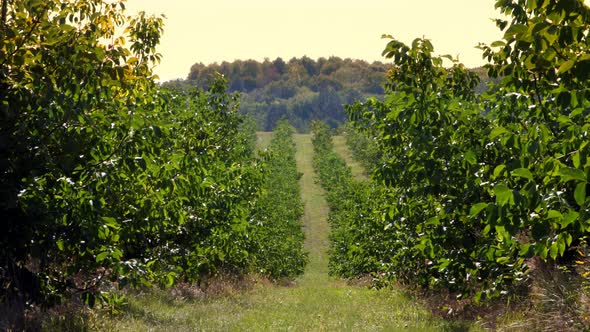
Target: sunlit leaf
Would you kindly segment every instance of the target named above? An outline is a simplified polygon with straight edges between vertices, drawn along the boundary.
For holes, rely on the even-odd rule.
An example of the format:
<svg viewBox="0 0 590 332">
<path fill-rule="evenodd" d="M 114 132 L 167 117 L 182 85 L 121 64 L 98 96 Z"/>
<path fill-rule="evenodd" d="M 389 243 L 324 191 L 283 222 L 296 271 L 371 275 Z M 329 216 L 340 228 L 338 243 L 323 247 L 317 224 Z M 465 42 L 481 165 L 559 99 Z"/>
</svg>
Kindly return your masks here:
<svg viewBox="0 0 590 332">
<path fill-rule="evenodd" d="M 488 206 L 488 203 L 486 203 L 480 202 L 482 203 L 478 203 L 472 206 L 470 210 L 470 216 L 472 216 L 472 217 L 477 215 L 482 211 Z"/>
<path fill-rule="evenodd" d="M 511 170 L 511 175 L 513 176 L 520 177 L 528 179 L 532 181 L 533 179 L 533 175 L 529 169 L 525 168 L 519 168 L 512 171 Z"/>
<path fill-rule="evenodd" d="M 587 180 L 586 175 L 584 171 L 576 168 L 567 167 L 563 167 L 559 169 L 559 174 L 561 177 L 561 181 L 563 182 L 567 182 L 573 180 L 581 181 L 586 182 Z"/>
<path fill-rule="evenodd" d="M 576 203 L 580 206 L 584 206 L 584 205 L 586 198 L 586 190 L 587 184 L 584 182 L 577 184 L 574 192 L 574 196 Z"/>
<path fill-rule="evenodd" d="M 510 202 L 514 199 L 512 190 L 507 186 L 504 184 L 499 184 L 494 187 L 494 191 L 498 205 L 503 206 Z"/>
<path fill-rule="evenodd" d="M 564 73 L 570 71 L 570 70 L 574 65 L 575 64 L 574 60 L 568 60 L 564 62 L 563 62 L 558 69 L 558 73 Z"/>
</svg>

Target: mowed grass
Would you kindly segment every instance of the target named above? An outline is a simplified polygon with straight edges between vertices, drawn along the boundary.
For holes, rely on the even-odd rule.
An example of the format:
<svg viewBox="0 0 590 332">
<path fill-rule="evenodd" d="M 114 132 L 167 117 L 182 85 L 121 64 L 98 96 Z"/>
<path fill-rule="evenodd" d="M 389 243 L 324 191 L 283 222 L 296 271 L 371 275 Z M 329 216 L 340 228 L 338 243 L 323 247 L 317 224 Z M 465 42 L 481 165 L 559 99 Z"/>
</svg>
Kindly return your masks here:
<svg viewBox="0 0 590 332">
<path fill-rule="evenodd" d="M 263 150 L 269 146 L 272 139 L 272 132 L 257 132 L 256 135 L 257 136 L 256 147 L 259 150 Z"/>
<path fill-rule="evenodd" d="M 217 296 L 190 299 L 172 295 L 171 291 L 155 291 L 148 294 L 130 296 L 129 309 L 122 317 L 108 320 L 100 329 L 115 331 L 467 331 L 475 327 L 434 317 L 414 299 L 394 289 L 373 290 L 366 287 L 349 285 L 344 281 L 328 276 L 328 268 L 329 226 L 326 220 L 328 209 L 321 187 L 316 182 L 312 165 L 313 149 L 310 135 L 298 134 L 294 136 L 297 146 L 297 163 L 299 171 L 303 173 L 300 181 L 305 210 L 303 220 L 306 237 L 306 248 L 309 252 L 310 262 L 304 275 L 287 287 L 261 282 L 246 290 L 232 292 Z M 269 135 L 264 133 L 259 141 L 264 142 Z"/>
<path fill-rule="evenodd" d="M 353 158 L 352 154 L 346 143 L 346 137 L 342 135 L 333 136 L 334 151 L 338 153 L 346 162 L 351 169 L 353 175 L 356 179 L 363 180 L 367 180 L 368 178 L 367 172 L 361 164 Z"/>
</svg>

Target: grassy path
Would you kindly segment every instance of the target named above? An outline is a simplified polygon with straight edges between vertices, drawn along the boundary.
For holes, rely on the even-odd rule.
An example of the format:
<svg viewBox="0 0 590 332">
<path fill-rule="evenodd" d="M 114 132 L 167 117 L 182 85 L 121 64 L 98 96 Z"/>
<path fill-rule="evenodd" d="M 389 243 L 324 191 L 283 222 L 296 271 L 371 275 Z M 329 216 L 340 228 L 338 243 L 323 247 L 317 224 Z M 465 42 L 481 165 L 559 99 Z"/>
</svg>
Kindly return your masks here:
<svg viewBox="0 0 590 332">
<path fill-rule="evenodd" d="M 256 148 L 260 150 L 262 150 L 268 147 L 269 146 L 272 139 L 272 132 L 257 132 L 256 134 L 257 138 L 256 143 Z"/>
<path fill-rule="evenodd" d="M 354 177 L 358 179 L 364 180 L 368 179 L 368 176 L 362 165 L 354 159 L 351 152 L 348 147 L 346 143 L 346 137 L 342 136 L 343 135 L 333 136 L 334 150 L 346 161 L 347 165 L 351 167 L 351 170 Z"/>
<path fill-rule="evenodd" d="M 310 260 L 306 272 L 301 280 L 304 286 L 322 288 L 327 286 L 330 282 L 328 275 L 328 255 L 327 251 L 329 246 L 328 233 L 329 235 L 329 226 L 326 219 L 329 211 L 322 188 L 315 180 L 312 161 L 313 153 L 313 146 L 309 135 L 297 134 L 294 137 L 297 149 L 296 159 L 298 171 L 303 174 L 300 180 L 301 193 L 305 207 L 303 219 L 303 223 L 306 237 L 305 247 L 309 254 Z"/>
<path fill-rule="evenodd" d="M 458 325 L 433 317 L 415 301 L 394 290 L 373 290 L 360 286 L 352 286 L 328 275 L 328 267 L 329 227 L 327 220 L 328 209 L 321 186 L 316 183 L 312 165 L 313 151 L 310 135 L 298 134 L 294 136 L 297 148 L 296 160 L 299 172 L 303 173 L 300 181 L 305 210 L 303 222 L 306 236 L 306 248 L 309 252 L 310 262 L 305 273 L 291 286 L 260 284 L 247 291 L 236 291 L 231 294 L 212 298 L 187 299 L 162 291 L 130 298 L 130 313 L 113 324 L 109 324 L 109 329 L 116 331 L 326 331 L 457 331 L 466 330 L 464 326 Z M 259 144 L 263 147 L 270 134 L 262 134 Z"/>
</svg>

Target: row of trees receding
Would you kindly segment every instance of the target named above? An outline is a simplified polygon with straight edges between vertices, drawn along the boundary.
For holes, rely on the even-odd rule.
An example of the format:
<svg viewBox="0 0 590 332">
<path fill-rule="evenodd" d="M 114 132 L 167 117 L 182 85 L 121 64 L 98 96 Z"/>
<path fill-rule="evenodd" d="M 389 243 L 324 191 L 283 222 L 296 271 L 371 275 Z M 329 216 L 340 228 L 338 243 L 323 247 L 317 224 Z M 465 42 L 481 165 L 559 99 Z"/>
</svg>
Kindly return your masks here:
<svg viewBox="0 0 590 332">
<path fill-rule="evenodd" d="M 495 5 L 510 19 L 495 21 L 504 32 L 504 39 L 488 46 L 480 45 L 484 57 L 490 61 L 487 71 L 499 81 L 481 96 L 474 93 L 478 78 L 450 57 L 435 55 L 430 40 L 417 39 L 409 46 L 391 38 L 383 54 L 394 62 L 389 72 L 384 101 L 370 99 L 346 107 L 354 126 L 370 139 L 355 143 L 365 159 L 372 160 L 374 189 L 359 191 L 354 201 L 360 206 L 351 214 L 372 213 L 371 221 L 359 222 L 367 217 L 342 219 L 337 229 L 339 242 L 334 243 L 334 271 L 343 275 L 371 273 L 380 281 L 394 280 L 431 289 L 449 289 L 461 298 L 492 298 L 528 285 L 534 268 L 544 264 L 568 270 L 571 277 L 588 282 L 590 268 L 587 256 L 590 231 L 590 200 L 587 194 L 590 180 L 590 60 L 589 51 L 590 9 L 580 0 L 559 1 L 547 0 L 512 1 L 500 0 Z M 374 199 L 375 190 L 385 199 Z"/>
<path fill-rule="evenodd" d="M 13 308 L 23 305 L 50 305 L 70 296 L 79 297 L 91 305 L 97 300 L 110 301 L 108 289 L 127 286 L 169 286 L 178 281 L 197 282 L 217 273 L 240 274 L 255 271 L 271 278 L 292 277 L 302 272 L 306 260 L 298 220 L 301 213 L 296 170 L 292 164 L 293 147 L 288 144 L 288 129 L 280 130 L 271 152 L 263 157 L 255 155 L 254 123 L 238 113 L 236 96 L 227 93 L 227 82 L 219 75 L 211 81 L 206 91 L 200 88 L 170 89 L 156 85 L 151 69 L 160 56 L 154 51 L 162 32 L 162 19 L 139 14 L 135 19 L 125 16 L 124 3 L 98 0 L 74 1 L 2 1 L 5 14 L 1 23 L 0 66 L 0 210 L 2 229 L 0 233 L 0 302 Z M 288 197 L 278 203 L 272 195 L 276 181 L 281 182 Z"/>
</svg>

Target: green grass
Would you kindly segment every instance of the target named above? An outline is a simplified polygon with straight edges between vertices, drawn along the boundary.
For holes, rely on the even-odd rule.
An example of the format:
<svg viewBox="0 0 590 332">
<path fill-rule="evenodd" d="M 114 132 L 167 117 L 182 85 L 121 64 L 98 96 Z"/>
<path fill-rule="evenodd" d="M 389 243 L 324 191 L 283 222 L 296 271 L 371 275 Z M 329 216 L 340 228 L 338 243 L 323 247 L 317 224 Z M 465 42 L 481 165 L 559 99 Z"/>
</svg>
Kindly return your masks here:
<svg viewBox="0 0 590 332">
<path fill-rule="evenodd" d="M 306 239 L 306 249 L 309 253 L 310 260 L 305 273 L 290 286 L 283 286 L 260 283 L 244 291 L 235 291 L 224 295 L 207 298 L 188 299 L 172 295 L 170 291 L 153 291 L 148 294 L 129 296 L 129 310 L 121 317 L 107 320 L 99 329 L 116 331 L 347 331 L 466 331 L 475 327 L 433 317 L 419 302 L 394 289 L 373 290 L 366 287 L 349 285 L 343 281 L 329 276 L 327 255 L 329 227 L 326 220 L 328 209 L 321 187 L 315 181 L 312 165 L 313 149 L 310 135 L 296 134 L 294 138 L 297 146 L 296 158 L 299 172 L 303 173 L 300 183 L 305 209 L 303 220 Z M 259 144 L 263 145 L 269 135 L 265 133 L 259 134 Z"/>
<path fill-rule="evenodd" d="M 256 148 L 259 150 L 263 150 L 269 146 L 272 139 L 272 132 L 257 132 L 256 135 L 257 135 Z"/>
<path fill-rule="evenodd" d="M 327 252 L 329 245 L 328 235 L 329 233 L 329 226 L 326 220 L 329 211 L 327 203 L 324 197 L 324 193 L 321 187 L 316 181 L 314 173 L 312 161 L 313 155 L 313 146 L 311 142 L 311 136 L 307 134 L 294 134 L 294 140 L 297 148 L 296 159 L 298 171 L 303 173 L 300 182 L 302 199 L 305 206 L 303 222 L 306 240 L 305 241 L 305 247 L 309 254 L 310 261 L 306 271 L 301 281 L 304 286 L 309 285 L 326 286 L 330 281 L 328 277 L 328 256 Z"/>
<path fill-rule="evenodd" d="M 349 167 L 351 167 L 352 173 L 355 178 L 361 180 L 367 180 L 368 176 L 366 171 L 362 165 L 356 160 L 354 158 L 351 151 L 346 143 L 346 136 L 338 135 L 333 137 L 334 151 L 338 153 L 346 162 Z"/>
</svg>

